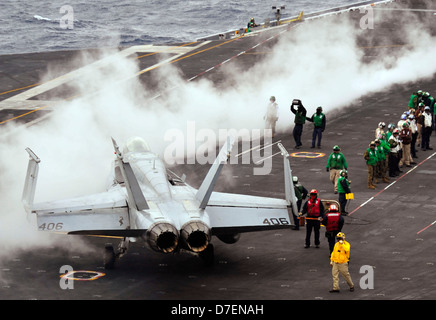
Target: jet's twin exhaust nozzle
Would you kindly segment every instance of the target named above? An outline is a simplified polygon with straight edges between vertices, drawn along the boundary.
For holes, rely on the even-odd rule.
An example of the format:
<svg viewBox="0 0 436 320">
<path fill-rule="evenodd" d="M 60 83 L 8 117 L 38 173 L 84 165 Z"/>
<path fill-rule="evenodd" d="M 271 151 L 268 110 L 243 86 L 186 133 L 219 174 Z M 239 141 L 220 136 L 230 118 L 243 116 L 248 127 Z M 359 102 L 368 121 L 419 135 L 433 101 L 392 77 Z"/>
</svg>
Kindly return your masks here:
<svg viewBox="0 0 436 320">
<path fill-rule="evenodd" d="M 167 253 L 171 253 L 177 248 L 178 244 L 179 232 L 172 224 L 164 222 L 160 222 L 153 225 L 149 228 L 146 234 L 148 245 L 154 250 L 160 252 Z"/>
<path fill-rule="evenodd" d="M 206 249 L 209 244 L 211 236 L 210 233 L 210 228 L 204 222 L 200 221 L 192 221 L 185 224 L 182 228 L 181 232 L 181 236 L 184 241 L 190 250 L 194 252 L 201 252 Z"/>
<path fill-rule="evenodd" d="M 151 248 L 157 252 L 170 253 L 174 252 L 177 248 L 179 244 L 179 233 L 175 226 L 167 222 L 159 222 L 152 225 L 146 232 L 146 240 Z M 208 225 L 201 221 L 192 221 L 185 224 L 181 229 L 180 236 L 188 248 L 190 250 L 197 253 L 201 252 L 207 248 L 211 238 L 210 229 Z"/>
</svg>

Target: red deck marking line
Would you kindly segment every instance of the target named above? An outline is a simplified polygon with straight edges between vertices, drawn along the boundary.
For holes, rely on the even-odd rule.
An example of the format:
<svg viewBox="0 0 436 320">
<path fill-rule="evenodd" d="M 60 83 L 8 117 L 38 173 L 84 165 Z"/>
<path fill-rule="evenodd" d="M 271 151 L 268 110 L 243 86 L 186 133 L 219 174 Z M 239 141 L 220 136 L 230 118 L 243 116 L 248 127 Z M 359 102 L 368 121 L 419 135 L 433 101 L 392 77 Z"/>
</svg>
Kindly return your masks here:
<svg viewBox="0 0 436 320">
<path fill-rule="evenodd" d="M 424 228 L 417 232 L 417 234 L 419 234 L 427 229 L 431 226 L 435 224 L 436 222 L 436 220 Z"/>
</svg>

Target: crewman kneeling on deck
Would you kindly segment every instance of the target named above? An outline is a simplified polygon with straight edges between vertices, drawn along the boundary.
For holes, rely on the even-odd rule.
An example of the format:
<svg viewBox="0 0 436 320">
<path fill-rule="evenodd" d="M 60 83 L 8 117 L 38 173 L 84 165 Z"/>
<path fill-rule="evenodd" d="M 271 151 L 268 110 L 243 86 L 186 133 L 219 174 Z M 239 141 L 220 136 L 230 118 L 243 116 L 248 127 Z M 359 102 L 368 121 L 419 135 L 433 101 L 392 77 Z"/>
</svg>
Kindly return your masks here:
<svg viewBox="0 0 436 320">
<path fill-rule="evenodd" d="M 258 25 L 255 23 L 255 19 L 252 17 L 248 23 L 247 26 L 247 28 L 257 27 Z"/>
<path fill-rule="evenodd" d="M 349 273 L 348 268 L 350 253 L 350 245 L 345 239 L 345 233 L 339 232 L 336 237 L 337 241 L 331 254 L 330 259 L 330 265 L 332 268 L 333 285 L 333 289 L 328 292 L 333 293 L 339 293 L 339 274 L 340 272 L 345 279 L 350 288 L 350 291 L 354 291 L 354 284 Z"/>
</svg>

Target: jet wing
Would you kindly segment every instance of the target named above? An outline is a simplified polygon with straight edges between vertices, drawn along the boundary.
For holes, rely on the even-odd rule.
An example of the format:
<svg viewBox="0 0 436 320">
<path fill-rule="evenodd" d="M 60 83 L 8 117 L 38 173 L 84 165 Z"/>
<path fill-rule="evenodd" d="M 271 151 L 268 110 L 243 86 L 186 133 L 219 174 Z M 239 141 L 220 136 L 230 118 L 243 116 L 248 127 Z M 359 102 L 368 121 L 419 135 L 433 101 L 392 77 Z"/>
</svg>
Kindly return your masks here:
<svg viewBox="0 0 436 320">
<path fill-rule="evenodd" d="M 252 196 L 236 194 L 213 192 L 206 209 L 209 216 L 213 236 L 214 235 L 249 232 L 284 228 L 288 228 L 292 226 L 290 216 L 289 218 L 290 207 L 288 210 L 288 203 L 285 199 L 280 199 Z"/>
</svg>

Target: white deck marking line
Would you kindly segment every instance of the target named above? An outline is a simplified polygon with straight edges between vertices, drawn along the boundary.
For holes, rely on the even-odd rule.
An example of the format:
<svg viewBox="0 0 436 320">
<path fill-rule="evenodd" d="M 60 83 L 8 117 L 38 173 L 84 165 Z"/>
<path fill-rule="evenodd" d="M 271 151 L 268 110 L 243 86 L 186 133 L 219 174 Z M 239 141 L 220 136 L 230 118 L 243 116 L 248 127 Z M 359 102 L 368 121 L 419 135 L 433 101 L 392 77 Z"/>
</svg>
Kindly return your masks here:
<svg viewBox="0 0 436 320">
<path fill-rule="evenodd" d="M 349 216 L 353 214 L 353 213 L 357 211 L 368 203 L 374 199 L 389 188 L 407 175 L 412 172 L 421 165 L 425 162 L 431 158 L 435 155 L 436 155 L 436 152 L 435 152 L 429 156 L 414 167 L 409 170 L 406 172 L 396 180 L 391 183 L 381 190 L 376 194 L 366 201 L 353 210 L 352 212 L 347 215 Z M 428 225 L 425 229 L 429 227 Z"/>
<path fill-rule="evenodd" d="M 282 141 L 280 140 L 277 141 L 268 145 L 263 146 L 261 149 L 260 146 L 261 145 L 258 145 L 249 149 L 246 150 L 240 153 L 235 155 L 234 157 L 238 157 L 249 152 L 258 148 L 260 147 L 259 151 L 264 149 L 270 146 L 272 146 Z"/>
</svg>

